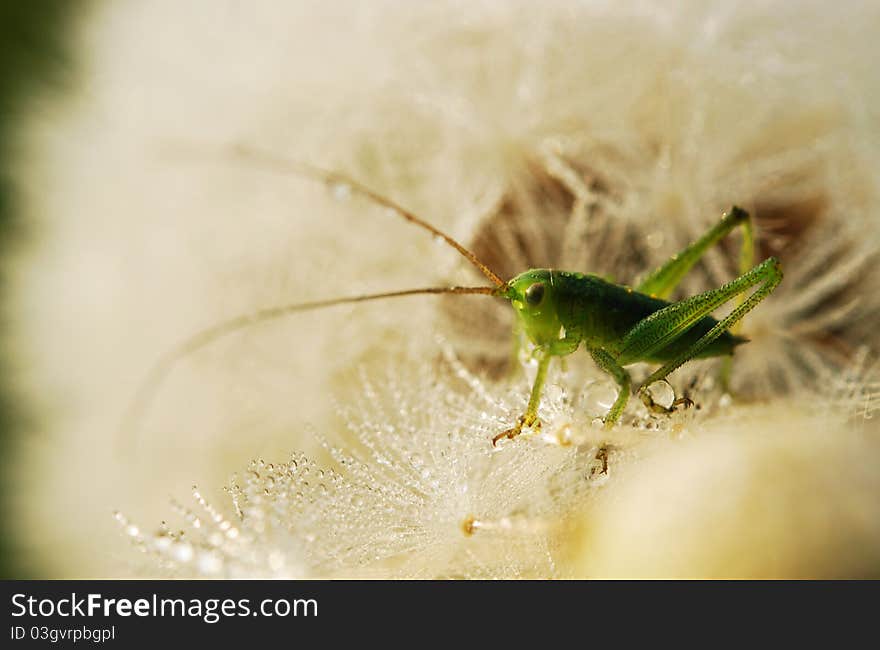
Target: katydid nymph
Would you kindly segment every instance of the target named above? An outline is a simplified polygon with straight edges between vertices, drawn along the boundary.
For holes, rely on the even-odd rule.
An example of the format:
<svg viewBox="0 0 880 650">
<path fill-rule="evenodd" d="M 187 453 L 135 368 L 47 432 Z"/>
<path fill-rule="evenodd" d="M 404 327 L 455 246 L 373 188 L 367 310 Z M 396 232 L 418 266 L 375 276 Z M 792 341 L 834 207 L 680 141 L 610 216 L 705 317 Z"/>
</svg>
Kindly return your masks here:
<svg viewBox="0 0 880 650">
<path fill-rule="evenodd" d="M 417 288 L 282 305 L 235 317 L 193 334 L 173 348 L 153 366 L 129 406 L 123 422 L 123 432 L 132 428 L 149 404 L 163 380 L 181 359 L 218 339 L 261 322 L 282 318 L 294 313 L 359 302 L 429 294 L 480 294 L 510 302 L 519 328 L 532 344 L 537 370 L 525 412 L 509 428 L 495 435 L 491 442 L 517 437 L 524 428 L 540 428 L 539 405 L 548 368 L 553 358 L 570 355 L 583 345 L 598 367 L 613 378 L 618 387 L 617 398 L 603 418 L 606 429 L 618 423 L 632 391 L 638 394 L 645 406 L 654 413 L 668 413 L 691 400 L 682 397 L 666 407 L 655 402 L 647 387 L 664 378 L 691 359 L 731 356 L 735 348 L 748 340 L 730 332 L 734 325 L 773 291 L 782 279 L 781 265 L 774 256 L 753 267 L 753 226 L 748 212 L 733 206 L 713 227 L 632 288 L 606 280 L 596 275 L 552 269 L 530 269 L 508 280 L 502 279 L 465 246 L 404 207 L 346 175 L 253 150 L 237 148 L 236 155 L 265 168 L 309 178 L 357 195 L 424 230 L 457 251 L 492 284 L 488 286 L 456 286 Z M 722 286 L 673 303 L 666 300 L 703 254 L 738 227 L 743 230 L 739 277 Z M 659 363 L 660 367 L 635 387 L 625 366 L 638 362 Z M 736 304 L 726 316 L 717 321 L 710 313 L 736 298 Z"/>
</svg>

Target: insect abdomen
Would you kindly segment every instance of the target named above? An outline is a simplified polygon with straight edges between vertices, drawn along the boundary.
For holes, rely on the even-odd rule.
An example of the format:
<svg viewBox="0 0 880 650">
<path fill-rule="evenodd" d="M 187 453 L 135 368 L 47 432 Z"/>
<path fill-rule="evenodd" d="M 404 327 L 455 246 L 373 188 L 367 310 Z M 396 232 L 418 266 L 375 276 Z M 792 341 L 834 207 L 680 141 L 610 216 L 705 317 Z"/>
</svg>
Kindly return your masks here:
<svg viewBox="0 0 880 650">
<path fill-rule="evenodd" d="M 612 353 L 617 345 L 634 326 L 649 315 L 671 304 L 667 301 L 640 293 L 630 288 L 609 282 L 597 276 L 577 273 L 554 272 L 554 281 L 558 295 L 557 303 L 560 319 L 567 329 L 578 331 L 589 346 L 602 347 Z M 642 360 L 660 362 L 672 359 L 711 329 L 719 321 L 707 315 L 671 344 Z M 747 340 L 725 332 L 702 351 L 697 358 L 705 358 L 731 354 L 737 345 Z"/>
</svg>

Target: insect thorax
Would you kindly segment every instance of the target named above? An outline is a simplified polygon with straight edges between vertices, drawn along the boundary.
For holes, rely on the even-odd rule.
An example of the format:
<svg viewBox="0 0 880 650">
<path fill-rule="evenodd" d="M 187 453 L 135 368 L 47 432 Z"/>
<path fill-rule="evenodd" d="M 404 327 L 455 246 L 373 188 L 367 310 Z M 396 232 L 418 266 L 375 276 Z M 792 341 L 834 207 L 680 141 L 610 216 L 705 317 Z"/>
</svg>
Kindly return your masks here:
<svg viewBox="0 0 880 650">
<path fill-rule="evenodd" d="M 536 345 L 554 345 L 557 341 L 566 340 L 569 348 L 582 341 L 597 347 L 613 346 L 641 319 L 670 303 L 641 294 L 625 286 L 615 284 L 595 275 L 549 269 L 532 269 L 511 280 L 509 284 L 514 294 L 511 300 L 522 329 Z M 537 284 L 543 285 L 543 294 L 538 304 L 530 304 L 527 299 L 529 290 Z"/>
</svg>

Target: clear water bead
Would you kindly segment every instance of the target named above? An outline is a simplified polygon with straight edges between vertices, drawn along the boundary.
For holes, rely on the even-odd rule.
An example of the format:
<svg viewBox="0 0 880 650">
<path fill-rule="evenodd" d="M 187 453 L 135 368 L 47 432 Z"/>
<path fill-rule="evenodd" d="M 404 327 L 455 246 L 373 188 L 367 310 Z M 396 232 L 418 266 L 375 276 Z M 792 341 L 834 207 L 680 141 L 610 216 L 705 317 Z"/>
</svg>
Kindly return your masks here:
<svg viewBox="0 0 880 650">
<path fill-rule="evenodd" d="M 167 551 L 173 543 L 173 539 L 168 535 L 163 533 L 159 533 L 154 537 L 153 542 L 156 549 L 161 552 Z"/>
<path fill-rule="evenodd" d="M 665 233 L 661 230 L 657 230 L 646 235 L 645 242 L 650 249 L 657 250 L 663 247 L 665 239 Z"/>
<path fill-rule="evenodd" d="M 182 563 L 188 563 L 193 557 L 194 553 L 193 548 L 189 543 L 183 542 L 173 546 L 172 554 L 175 560 Z"/>
<path fill-rule="evenodd" d="M 333 183 L 331 187 L 331 192 L 335 200 L 342 201 L 346 201 L 351 198 L 352 189 L 347 183 Z"/>
<path fill-rule="evenodd" d="M 554 402 L 563 400 L 565 396 L 565 389 L 559 384 L 554 383 L 548 385 L 545 390 L 545 397 L 550 401 Z"/>
<path fill-rule="evenodd" d="M 660 380 L 653 383 L 647 387 L 647 391 L 655 403 L 665 408 L 670 408 L 675 400 L 675 394 L 673 389 L 669 383 L 664 380 Z"/>
<path fill-rule="evenodd" d="M 197 563 L 198 570 L 201 574 L 208 575 L 212 575 L 218 573 L 222 567 L 222 559 L 217 553 L 211 552 L 200 553 Z"/>
<path fill-rule="evenodd" d="M 584 406 L 584 410 L 588 413 L 595 414 L 606 413 L 614 403 L 617 397 L 617 390 L 610 383 L 602 382 L 596 382 L 587 386 L 583 392 L 581 397 L 581 401 Z"/>
</svg>

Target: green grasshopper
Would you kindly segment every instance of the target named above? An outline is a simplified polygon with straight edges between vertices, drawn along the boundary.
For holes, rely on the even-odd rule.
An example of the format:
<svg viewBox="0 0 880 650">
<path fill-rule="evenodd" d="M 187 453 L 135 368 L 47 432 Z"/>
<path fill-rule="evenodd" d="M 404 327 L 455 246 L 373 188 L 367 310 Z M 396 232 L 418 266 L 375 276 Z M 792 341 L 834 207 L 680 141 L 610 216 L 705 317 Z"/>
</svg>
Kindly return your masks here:
<svg viewBox="0 0 880 650">
<path fill-rule="evenodd" d="M 690 405 L 690 399 L 680 397 L 669 408 L 656 403 L 647 388 L 692 359 L 727 356 L 747 340 L 729 331 L 747 313 L 770 294 L 783 278 L 779 261 L 774 256 L 753 267 L 753 228 L 748 212 L 735 206 L 712 228 L 632 288 L 607 281 L 596 275 L 548 269 L 530 269 L 505 282 L 458 241 L 393 201 L 345 175 L 239 147 L 237 155 L 268 168 L 311 178 L 359 195 L 444 241 L 477 268 L 494 286 L 420 288 L 277 306 L 230 319 L 198 332 L 174 347 L 153 367 L 136 394 L 123 421 L 123 432 L 139 419 L 165 377 L 182 358 L 220 338 L 260 322 L 281 318 L 294 313 L 351 303 L 424 294 L 481 294 L 510 301 L 521 329 L 534 346 L 537 370 L 526 411 L 513 426 L 492 438 L 493 445 L 503 438 L 514 439 L 525 428 L 540 428 L 538 413 L 542 391 L 551 359 L 573 353 L 583 344 L 598 367 L 613 377 L 619 388 L 617 398 L 604 418 L 605 428 L 611 428 L 620 419 L 632 391 L 636 391 L 644 405 L 654 413 L 671 413 L 679 405 Z M 740 276 L 724 285 L 674 303 L 665 300 L 706 251 L 739 226 L 744 231 L 740 260 Z M 624 366 L 638 362 L 651 362 L 663 364 L 636 388 Z M 737 304 L 720 322 L 708 314 L 757 285 L 757 290 Z"/>
</svg>

